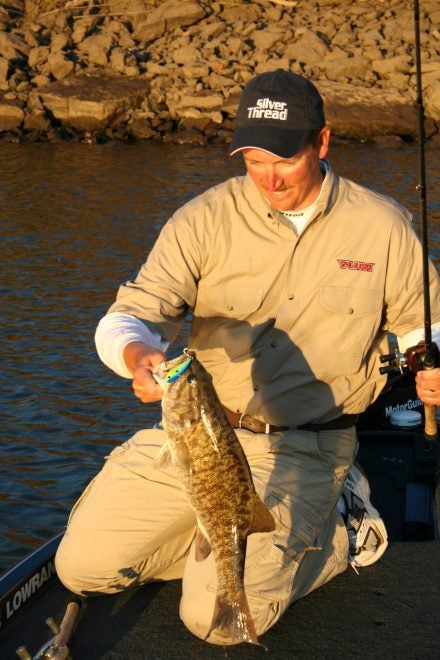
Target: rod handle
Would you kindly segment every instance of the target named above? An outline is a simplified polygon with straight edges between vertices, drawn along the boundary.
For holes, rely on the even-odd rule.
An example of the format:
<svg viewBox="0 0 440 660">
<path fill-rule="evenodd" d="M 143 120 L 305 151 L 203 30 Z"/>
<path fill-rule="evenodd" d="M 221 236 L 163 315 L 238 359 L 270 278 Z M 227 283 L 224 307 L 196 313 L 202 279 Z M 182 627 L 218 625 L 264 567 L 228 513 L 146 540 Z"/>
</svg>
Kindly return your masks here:
<svg viewBox="0 0 440 660">
<path fill-rule="evenodd" d="M 426 440 L 431 441 L 436 440 L 438 433 L 437 428 L 436 405 L 432 404 L 424 404 L 425 421 L 425 425 L 424 434 Z"/>
<path fill-rule="evenodd" d="M 54 644 L 61 649 L 66 646 L 72 634 L 73 630 L 81 605 L 79 601 L 75 599 L 70 601 L 66 607 L 66 611 L 60 626 L 59 631 L 54 640 Z"/>
</svg>

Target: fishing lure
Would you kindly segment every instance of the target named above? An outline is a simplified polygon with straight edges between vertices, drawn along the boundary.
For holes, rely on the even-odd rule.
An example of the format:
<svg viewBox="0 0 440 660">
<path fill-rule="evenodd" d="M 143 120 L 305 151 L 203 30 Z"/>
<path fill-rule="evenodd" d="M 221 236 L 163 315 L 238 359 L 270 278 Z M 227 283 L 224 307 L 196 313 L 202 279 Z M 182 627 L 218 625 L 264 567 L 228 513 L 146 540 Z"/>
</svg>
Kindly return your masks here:
<svg viewBox="0 0 440 660">
<path fill-rule="evenodd" d="M 173 367 L 168 371 L 165 379 L 167 383 L 173 382 L 183 373 L 184 373 L 189 366 L 192 360 L 192 357 L 189 357 L 188 359 L 181 363 Z"/>
</svg>

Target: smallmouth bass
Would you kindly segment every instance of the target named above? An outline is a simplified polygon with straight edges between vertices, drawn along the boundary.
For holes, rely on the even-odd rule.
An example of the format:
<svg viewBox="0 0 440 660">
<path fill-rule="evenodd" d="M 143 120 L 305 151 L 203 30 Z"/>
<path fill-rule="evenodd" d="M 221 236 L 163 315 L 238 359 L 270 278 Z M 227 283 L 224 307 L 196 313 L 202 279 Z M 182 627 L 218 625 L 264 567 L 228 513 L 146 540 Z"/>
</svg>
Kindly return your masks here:
<svg viewBox="0 0 440 660">
<path fill-rule="evenodd" d="M 200 562 L 213 552 L 217 575 L 217 593 L 213 617 L 206 639 L 217 628 L 231 638 L 257 644 L 258 638 L 244 589 L 244 573 L 247 538 L 252 533 L 274 531 L 275 525 L 273 517 L 256 493 L 247 459 L 235 433 L 226 417 L 209 375 L 192 351 L 185 350 L 184 355 L 156 367 L 152 374 L 164 389 L 162 403 L 163 425 L 168 438 L 157 459 L 157 465 L 164 465 L 170 457 L 190 502 L 196 513 L 198 526 L 195 541 L 195 559 Z"/>
</svg>

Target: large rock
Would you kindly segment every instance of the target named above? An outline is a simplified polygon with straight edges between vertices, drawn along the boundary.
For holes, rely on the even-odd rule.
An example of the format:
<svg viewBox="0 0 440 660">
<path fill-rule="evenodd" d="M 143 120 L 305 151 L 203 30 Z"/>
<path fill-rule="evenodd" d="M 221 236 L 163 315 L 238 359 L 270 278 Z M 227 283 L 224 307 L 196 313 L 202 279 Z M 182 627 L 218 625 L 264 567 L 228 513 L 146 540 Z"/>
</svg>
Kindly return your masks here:
<svg viewBox="0 0 440 660">
<path fill-rule="evenodd" d="M 13 130 L 20 127 L 24 118 L 24 112 L 17 101 L 6 98 L 0 91 L 0 132 Z"/>
<path fill-rule="evenodd" d="M 53 76 L 56 80 L 60 80 L 69 76 L 74 72 L 75 66 L 73 62 L 65 57 L 63 52 L 60 51 L 50 52 L 47 63 L 47 72 Z"/>
<path fill-rule="evenodd" d="M 23 129 L 28 132 L 48 132 L 51 127 L 51 123 L 42 110 L 34 110 L 25 116 L 23 124 Z"/>
<path fill-rule="evenodd" d="M 166 96 L 167 103 L 171 117 L 175 119 L 182 118 L 195 118 L 206 117 L 217 124 L 221 124 L 222 120 L 222 116 L 221 112 L 224 103 L 224 99 L 223 95 L 219 93 L 205 92 L 198 94 L 189 94 L 172 90 Z"/>
<path fill-rule="evenodd" d="M 112 48 L 116 42 L 116 36 L 110 32 L 105 32 L 98 34 L 94 34 L 84 39 L 78 46 L 78 50 L 86 52 L 89 60 L 89 64 L 95 64 L 103 66 L 106 66 L 108 62 L 108 56 Z"/>
<path fill-rule="evenodd" d="M 0 55 L 9 60 L 28 55 L 30 49 L 27 43 L 18 35 L 1 31 L 0 34 Z"/>
<path fill-rule="evenodd" d="M 0 89 L 4 88 L 8 89 L 7 81 L 9 73 L 9 64 L 8 60 L 0 56 Z"/>
<path fill-rule="evenodd" d="M 397 56 L 379 60 L 373 60 L 372 65 L 373 70 L 385 77 L 397 73 L 402 73 L 409 74 L 411 62 L 411 58 L 406 55 L 400 55 L 402 56 Z"/>
<path fill-rule="evenodd" d="M 315 83 L 323 97 L 327 121 L 334 135 L 359 140 L 369 140 L 379 136 L 392 134 L 417 138 L 417 117 L 414 105 L 410 98 L 406 98 L 396 91 L 386 91 L 375 88 L 365 88 L 348 84 L 341 84 L 335 85 L 329 82 L 319 81 Z"/>
<path fill-rule="evenodd" d="M 145 78 L 128 78 L 115 74 L 102 73 L 87 75 L 77 75 L 51 84 L 39 89 L 39 96 L 44 107 L 63 125 L 84 131 L 90 131 L 102 129 L 110 125 L 117 119 L 127 121 L 129 109 L 138 107 L 149 93 L 149 84 Z"/>
<path fill-rule="evenodd" d="M 329 79 L 337 81 L 342 79 L 353 80 L 359 79 L 364 80 L 370 79 L 371 65 L 368 59 L 362 56 L 347 57 L 329 58 L 324 58 L 319 62 L 315 64 L 315 69 L 325 74 Z"/>
<path fill-rule="evenodd" d="M 321 62 L 330 50 L 323 39 L 318 36 L 313 30 L 304 30 L 302 34 L 287 44 L 284 50 L 284 56 L 293 60 L 299 63 L 305 62 L 310 66 Z"/>
<path fill-rule="evenodd" d="M 427 90 L 424 101 L 425 109 L 425 113 L 435 120 L 440 122 L 440 71 L 439 74 L 438 79 L 435 85 L 433 85 Z"/>
<path fill-rule="evenodd" d="M 29 66 L 36 71 L 39 72 L 41 68 L 47 61 L 50 51 L 48 47 L 44 46 L 40 46 L 32 49 L 29 55 L 28 62 Z"/>
<path fill-rule="evenodd" d="M 181 0 L 166 0 L 156 8 L 150 11 L 145 20 L 133 21 L 134 27 L 134 35 L 136 39 L 142 42 L 149 42 L 178 27 L 186 27 L 192 25 L 206 16 L 207 12 L 198 2 L 186 2 L 182 3 Z"/>
</svg>

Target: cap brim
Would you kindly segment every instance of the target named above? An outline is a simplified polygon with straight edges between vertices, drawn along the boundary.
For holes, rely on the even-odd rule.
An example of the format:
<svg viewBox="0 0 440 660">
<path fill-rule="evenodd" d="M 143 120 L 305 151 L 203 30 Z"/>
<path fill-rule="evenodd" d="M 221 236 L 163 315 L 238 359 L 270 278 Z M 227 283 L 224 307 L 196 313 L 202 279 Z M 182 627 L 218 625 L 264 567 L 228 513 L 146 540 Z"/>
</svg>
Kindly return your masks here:
<svg viewBox="0 0 440 660">
<path fill-rule="evenodd" d="M 259 149 L 273 154 L 281 158 L 288 158 L 294 156 L 302 147 L 310 134 L 310 130 L 296 131 L 287 129 L 252 126 L 237 128 L 234 133 L 229 149 L 229 155 L 232 156 L 245 149 Z"/>
</svg>

